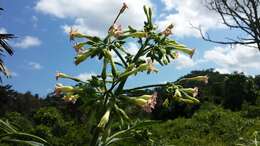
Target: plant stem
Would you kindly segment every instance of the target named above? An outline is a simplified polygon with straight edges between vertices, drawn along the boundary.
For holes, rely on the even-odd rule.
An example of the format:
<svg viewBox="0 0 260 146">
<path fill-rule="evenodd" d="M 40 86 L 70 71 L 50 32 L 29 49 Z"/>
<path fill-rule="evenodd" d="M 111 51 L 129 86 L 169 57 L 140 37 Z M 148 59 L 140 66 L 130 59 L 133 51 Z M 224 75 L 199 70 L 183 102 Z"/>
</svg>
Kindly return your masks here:
<svg viewBox="0 0 260 146">
<path fill-rule="evenodd" d="M 125 66 L 126 68 L 128 66 L 126 62 L 122 56 L 118 51 L 117 49 L 113 48 L 113 50 L 117 55 Z"/>
<path fill-rule="evenodd" d="M 97 141 L 99 137 L 100 131 L 100 130 L 97 126 L 96 129 L 95 129 L 93 137 L 91 141 L 90 146 L 96 146 L 97 145 Z"/>
<path fill-rule="evenodd" d="M 125 92 L 128 92 L 134 90 L 142 89 L 156 87 L 160 87 L 168 85 L 166 84 L 168 83 L 164 84 L 160 84 L 148 85 L 134 88 L 122 90 Z"/>
</svg>

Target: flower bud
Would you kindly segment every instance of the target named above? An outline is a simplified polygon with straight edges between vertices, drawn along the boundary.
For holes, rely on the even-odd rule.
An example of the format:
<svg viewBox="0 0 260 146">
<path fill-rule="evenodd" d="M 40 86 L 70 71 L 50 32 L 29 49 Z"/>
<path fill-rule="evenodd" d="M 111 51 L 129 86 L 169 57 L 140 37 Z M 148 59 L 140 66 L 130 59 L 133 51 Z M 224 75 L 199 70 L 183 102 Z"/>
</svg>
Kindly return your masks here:
<svg viewBox="0 0 260 146">
<path fill-rule="evenodd" d="M 77 29 L 73 30 L 72 26 L 71 29 L 69 33 L 69 36 L 70 40 L 74 40 L 76 37 L 80 37 L 84 36 L 84 35 L 80 33 L 76 30 Z"/>
<path fill-rule="evenodd" d="M 194 104 L 194 101 L 193 101 L 189 99 L 185 99 L 181 98 L 179 101 L 189 104 Z"/>
<path fill-rule="evenodd" d="M 147 100 L 145 99 L 139 98 L 135 98 L 132 100 L 135 105 L 136 103 L 136 105 L 141 107 L 145 105 L 147 102 Z"/>
<path fill-rule="evenodd" d="M 128 35 L 135 38 L 145 38 L 149 35 L 145 32 L 134 32 Z"/>
<path fill-rule="evenodd" d="M 76 65 L 80 64 L 82 62 L 92 55 L 94 53 L 90 50 L 87 51 L 83 53 L 81 53 L 76 56 L 74 61 Z"/>
<path fill-rule="evenodd" d="M 191 95 L 193 96 L 191 97 L 196 97 L 198 94 L 198 87 L 194 87 L 196 88 L 184 88 L 181 90 Z"/>
<path fill-rule="evenodd" d="M 122 8 L 121 8 L 119 13 L 123 13 L 128 7 L 126 3 L 123 3 L 123 4 Z"/>
<path fill-rule="evenodd" d="M 185 53 L 188 54 L 189 54 L 189 55 L 191 59 L 194 54 L 195 50 L 194 48 L 190 49 L 185 47 L 176 47 L 175 49 Z"/>
<path fill-rule="evenodd" d="M 185 98 L 189 100 L 190 100 L 194 101 L 192 102 L 197 104 L 201 102 L 197 99 L 186 94 L 185 93 Z"/>
<path fill-rule="evenodd" d="M 107 62 L 108 62 L 106 58 L 104 58 L 102 70 L 101 76 L 103 80 L 105 80 L 107 76 L 106 71 L 107 66 Z"/>
<path fill-rule="evenodd" d="M 69 76 L 69 75 L 59 72 L 57 72 L 56 75 L 56 80 L 58 80 L 60 78 L 64 78 L 73 80 L 77 82 L 80 82 L 81 80 L 77 78 Z"/>
<path fill-rule="evenodd" d="M 182 97 L 182 95 L 180 91 L 178 90 L 180 89 L 176 89 L 174 95 L 174 97 Z"/>
<path fill-rule="evenodd" d="M 129 76 L 137 73 L 140 72 L 147 70 L 147 69 L 149 65 L 146 63 L 144 63 L 142 64 L 136 68 L 135 69 L 134 66 L 132 70 L 126 69 L 126 71 L 120 75 L 119 74 L 119 79 L 121 79 L 125 78 Z M 131 67 L 132 69 L 132 66 Z"/>
<path fill-rule="evenodd" d="M 173 52 L 169 54 L 170 56 L 173 60 L 178 58 L 179 56 L 178 52 Z"/>
<path fill-rule="evenodd" d="M 74 92 L 76 90 L 71 86 L 63 86 L 62 84 L 58 83 L 57 85 L 56 83 L 55 90 L 55 94 L 57 95 L 61 95 L 59 94 L 63 92 L 64 93 Z"/>
<path fill-rule="evenodd" d="M 101 128 L 105 128 L 105 127 L 109 120 L 110 114 L 110 109 L 108 109 L 104 115 L 102 117 L 97 127 Z"/>
<path fill-rule="evenodd" d="M 148 74 L 152 72 L 156 72 L 157 74 L 158 70 L 158 69 L 155 68 L 153 63 L 151 59 L 149 59 L 148 62 L 147 72 Z"/>
<path fill-rule="evenodd" d="M 143 95 L 136 98 L 146 99 L 144 100 L 146 100 L 150 99 L 152 95 Z"/>
<path fill-rule="evenodd" d="M 172 34 L 172 33 L 171 29 L 172 30 L 174 26 L 175 25 L 171 24 L 168 26 L 167 27 L 163 32 L 160 33 L 166 36 L 168 36 Z"/>
<path fill-rule="evenodd" d="M 169 100 L 170 99 L 166 98 L 162 105 L 163 105 L 163 107 L 167 108 L 169 105 Z"/>
<path fill-rule="evenodd" d="M 77 54 L 82 53 L 83 53 L 83 46 L 87 44 L 84 42 L 82 43 L 78 43 L 73 46 L 74 50 L 75 48 L 76 53 L 79 53 Z"/>
<path fill-rule="evenodd" d="M 110 27 L 109 32 L 110 34 L 117 38 L 123 35 L 123 31 L 121 27 L 121 25 L 114 24 Z"/>
<path fill-rule="evenodd" d="M 113 76 L 117 76 L 117 71 L 116 66 L 114 62 L 110 51 L 106 49 L 105 48 L 104 53 L 105 57 L 110 61 L 111 67 L 112 72 Z"/>
<path fill-rule="evenodd" d="M 153 95 L 144 95 L 136 97 L 129 98 L 130 102 L 131 102 L 140 107 L 145 111 L 148 112 L 152 112 L 152 109 L 154 109 L 157 102 L 156 101 L 157 95 L 156 91 Z"/>
<path fill-rule="evenodd" d="M 60 78 L 69 78 L 69 75 L 59 72 L 57 72 L 56 75 L 56 80 L 58 80 Z"/>
</svg>

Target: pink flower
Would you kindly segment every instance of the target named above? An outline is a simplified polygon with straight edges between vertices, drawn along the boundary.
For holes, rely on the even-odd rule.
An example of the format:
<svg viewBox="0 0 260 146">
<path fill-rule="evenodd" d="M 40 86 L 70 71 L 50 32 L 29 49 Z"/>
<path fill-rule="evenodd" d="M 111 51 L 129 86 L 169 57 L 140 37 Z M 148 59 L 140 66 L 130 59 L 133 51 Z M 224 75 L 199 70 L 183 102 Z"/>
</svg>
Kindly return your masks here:
<svg viewBox="0 0 260 146">
<path fill-rule="evenodd" d="M 71 27 L 69 34 L 69 36 L 70 40 L 74 40 L 75 38 L 76 37 L 82 34 L 77 31 L 79 30 L 74 29 Z"/>
<path fill-rule="evenodd" d="M 120 37 L 123 33 L 121 26 L 122 25 L 113 24 L 111 28 L 110 27 L 109 31 L 112 35 L 116 37 Z"/>
<path fill-rule="evenodd" d="M 156 72 L 157 74 L 158 70 L 159 69 L 156 69 L 151 59 L 150 58 L 147 62 L 148 64 L 148 66 L 147 70 L 148 74 L 152 72 Z"/>
<path fill-rule="evenodd" d="M 172 30 L 174 26 L 172 25 L 174 24 L 171 24 L 168 26 L 167 27 L 163 32 L 160 33 L 166 36 L 168 36 L 172 34 Z"/>
<path fill-rule="evenodd" d="M 156 91 L 147 101 L 146 104 L 142 105 L 142 107 L 145 112 L 150 112 L 148 113 L 152 112 L 153 108 L 154 109 L 157 102 L 156 103 L 157 93 Z"/>
</svg>

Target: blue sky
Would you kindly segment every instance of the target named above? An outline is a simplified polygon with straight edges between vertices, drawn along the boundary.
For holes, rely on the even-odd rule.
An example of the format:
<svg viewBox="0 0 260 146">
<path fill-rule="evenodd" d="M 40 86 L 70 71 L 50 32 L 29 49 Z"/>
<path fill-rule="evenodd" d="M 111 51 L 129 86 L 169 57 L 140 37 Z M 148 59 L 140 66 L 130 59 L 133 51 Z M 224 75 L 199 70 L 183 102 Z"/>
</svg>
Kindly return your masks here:
<svg viewBox="0 0 260 146">
<path fill-rule="evenodd" d="M 82 78 L 87 78 L 92 74 L 98 74 L 101 67 L 99 62 L 95 59 L 87 61 L 78 66 L 74 65 L 73 60 L 75 53 L 71 43 L 68 38 L 67 33 L 70 27 L 75 28 L 84 33 L 103 36 L 117 13 L 123 2 L 126 2 L 129 8 L 124 15 L 120 17 L 119 22 L 124 27 L 130 25 L 138 27 L 142 26 L 144 18 L 142 7 L 144 4 L 152 7 L 155 12 L 154 20 L 160 30 L 172 23 L 175 25 L 172 37 L 191 48 L 196 48 L 196 53 L 192 59 L 187 56 L 181 55 L 179 59 L 167 66 L 160 67 L 160 73 L 147 76 L 144 74 L 139 75 L 130 79 L 127 85 L 130 87 L 138 85 L 170 81 L 174 81 L 179 77 L 188 73 L 192 70 L 215 68 L 218 72 L 229 73 L 236 71 L 242 71 L 249 75 L 260 74 L 260 54 L 256 49 L 237 45 L 232 47 L 209 43 L 202 40 L 199 35 L 198 31 L 192 28 L 191 24 L 195 26 L 201 26 L 205 32 L 209 32 L 213 38 L 219 39 L 241 33 L 238 31 L 228 32 L 226 27 L 222 25 L 218 15 L 209 11 L 204 7 L 203 0 L 137 0 L 71 0 L 28 0 L 24 1 L 18 0 L 11 1 L 1 1 L 0 6 L 6 10 L 0 14 L 0 32 L 6 32 L 15 34 L 18 38 L 9 42 L 13 47 L 16 54 L 12 57 L 6 56 L 4 59 L 8 68 L 12 71 L 12 78 L 8 79 L 4 79 L 4 83 L 13 85 L 13 88 L 22 92 L 30 91 L 41 95 L 45 95 L 53 90 L 56 83 L 54 74 L 58 71 Z M 137 48 L 133 43 L 127 43 L 132 52 L 135 52 Z"/>
</svg>

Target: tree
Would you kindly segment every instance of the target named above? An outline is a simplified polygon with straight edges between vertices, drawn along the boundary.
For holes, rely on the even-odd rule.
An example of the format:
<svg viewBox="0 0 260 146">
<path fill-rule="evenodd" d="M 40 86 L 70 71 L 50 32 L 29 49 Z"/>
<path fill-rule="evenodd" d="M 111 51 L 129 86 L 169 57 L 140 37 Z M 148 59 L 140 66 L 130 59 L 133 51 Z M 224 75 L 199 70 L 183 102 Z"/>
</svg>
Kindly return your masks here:
<svg viewBox="0 0 260 146">
<path fill-rule="evenodd" d="M 201 32 L 202 38 L 205 40 L 216 43 L 225 44 L 237 44 L 246 45 L 258 48 L 260 52 L 260 16 L 259 18 L 260 10 L 260 1 L 258 0 L 206 0 L 207 4 L 207 7 L 211 10 L 217 12 L 221 17 L 224 24 L 231 29 L 239 30 L 245 33 L 247 35 L 242 36 L 238 36 L 235 38 L 230 38 L 229 37 L 227 41 L 219 41 L 211 39 L 209 35 L 208 34 L 204 35 L 201 30 Z"/>
<path fill-rule="evenodd" d="M 251 78 L 247 78 L 246 76 L 242 74 L 235 73 L 231 75 L 230 75 L 226 81 L 225 82 L 224 88 L 225 96 L 223 103 L 224 107 L 234 110 L 240 110 L 242 105 L 244 101 L 248 102 L 252 104 L 255 104 L 257 97 L 257 93 L 256 88 L 254 82 Z"/>
<path fill-rule="evenodd" d="M 3 52 L 6 51 L 9 55 L 13 55 L 13 51 L 12 47 L 8 44 L 7 40 L 11 39 L 15 37 L 13 34 L 5 33 L 1 33 L 0 36 L 0 56 L 1 58 L 2 55 L 3 57 Z M 4 64 L 4 61 L 0 58 L 0 71 L 1 72 L 6 76 L 9 76 L 10 74 Z M 0 8 L 0 11 L 4 9 Z M 1 75 L 0 77 L 0 82 L 1 80 Z"/>
</svg>

